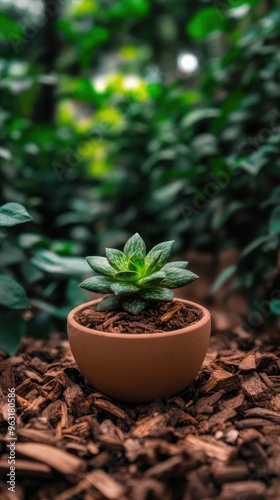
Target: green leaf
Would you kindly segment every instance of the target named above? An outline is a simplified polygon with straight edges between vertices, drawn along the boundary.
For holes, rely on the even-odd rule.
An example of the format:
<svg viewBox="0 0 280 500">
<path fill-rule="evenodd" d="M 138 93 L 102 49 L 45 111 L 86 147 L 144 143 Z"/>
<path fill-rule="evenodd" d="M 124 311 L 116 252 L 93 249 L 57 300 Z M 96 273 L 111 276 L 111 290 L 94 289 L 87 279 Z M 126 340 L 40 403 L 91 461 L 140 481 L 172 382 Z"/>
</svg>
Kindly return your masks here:
<svg viewBox="0 0 280 500">
<path fill-rule="evenodd" d="M 273 210 L 269 221 L 269 234 L 272 235 L 278 234 L 280 231 L 280 205 Z"/>
<path fill-rule="evenodd" d="M 167 261 L 169 257 L 171 254 L 174 242 L 173 240 L 169 241 L 163 242 L 153 247 L 146 257 L 145 262 L 146 271 L 151 272 L 155 272 L 160 270 Z M 154 263 L 153 260 L 154 256 L 160 251 L 161 253 L 160 257 L 154 260 Z"/>
<path fill-rule="evenodd" d="M 263 154 L 263 152 L 262 148 L 258 148 L 260 149 L 252 154 L 253 155 L 248 156 L 246 160 L 242 160 L 238 163 L 238 167 L 253 176 L 257 176 L 261 170 L 268 162 L 268 158 L 267 156 Z"/>
<path fill-rule="evenodd" d="M 112 280 L 109 279 L 105 277 L 98 276 L 94 276 L 85 280 L 81 283 L 78 285 L 82 288 L 84 288 L 92 292 L 101 293 L 107 293 L 111 292 L 111 290 Z"/>
<path fill-rule="evenodd" d="M 198 276 L 190 271 L 188 270 L 181 269 L 174 267 L 170 267 L 165 271 L 166 275 L 166 277 L 162 282 L 161 284 L 169 288 L 178 288 L 188 284 L 198 278 Z"/>
<path fill-rule="evenodd" d="M 31 299 L 30 301 L 32 306 L 42 311 L 55 318 L 59 318 L 60 319 L 65 320 L 72 307 L 68 304 L 67 306 L 56 306 L 50 303 L 43 300 L 37 299 Z"/>
<path fill-rule="evenodd" d="M 268 240 L 267 236 L 261 236 L 252 241 L 251 243 L 244 248 L 240 255 L 240 259 L 245 257 L 253 251 L 262 244 Z"/>
<path fill-rule="evenodd" d="M 32 220 L 32 218 L 25 208 L 21 204 L 12 202 L 4 204 L 0 208 L 0 226 L 9 227 L 26 222 Z"/>
<path fill-rule="evenodd" d="M 127 265 L 127 260 L 125 254 L 119 250 L 115 249 L 107 248 L 105 249 L 106 253 L 106 256 L 110 265 L 116 270 L 118 271 L 125 270 Z"/>
<path fill-rule="evenodd" d="M 120 0 L 117 2 L 112 2 L 108 8 L 108 15 L 112 18 L 118 18 L 122 20 L 129 19 L 141 18 L 148 14 L 150 8 L 150 4 L 149 0 Z"/>
<path fill-rule="evenodd" d="M 124 248 L 124 252 L 127 258 L 128 257 L 132 257 L 135 252 L 138 252 L 143 257 L 145 257 L 146 253 L 146 246 L 143 240 L 139 234 L 135 233 L 126 243 Z M 134 259 L 132 259 L 133 261 L 134 263 Z"/>
<path fill-rule="evenodd" d="M 263 209 L 272 204 L 279 205 L 280 201 L 280 186 L 277 186 L 270 194 L 268 198 L 261 204 L 261 208 Z M 280 133 L 279 135 L 279 140 L 280 138 Z"/>
<path fill-rule="evenodd" d="M 132 271 L 135 267 L 137 271 L 137 269 L 141 269 L 144 265 L 145 261 L 145 255 L 142 250 L 142 249 L 138 248 L 129 258 L 128 267 L 130 268 L 131 266 Z"/>
<path fill-rule="evenodd" d="M 211 224 L 214 231 L 217 231 L 224 227 L 229 218 L 233 216 L 232 215 L 241 210 L 245 207 L 244 203 L 238 201 L 234 201 L 230 203 L 227 202 L 226 206 L 221 206 L 219 210 L 217 210 L 212 219 L 212 224 Z"/>
<path fill-rule="evenodd" d="M 119 298 L 112 294 L 105 297 L 99 302 L 96 309 L 98 310 L 96 311 L 108 311 L 117 310 L 121 308 L 121 302 Z"/>
<path fill-rule="evenodd" d="M 79 41 L 82 47 L 83 51 L 91 51 L 98 47 L 107 41 L 109 37 L 109 33 L 107 29 L 101 26 L 93 26 L 95 27 L 89 30 L 90 31 L 83 32 L 83 36 L 82 37 L 81 36 Z"/>
<path fill-rule="evenodd" d="M 142 298 L 149 300 L 157 300 L 170 301 L 174 298 L 174 293 L 170 290 L 168 288 L 158 287 L 152 290 L 144 292 L 139 294 Z"/>
<path fill-rule="evenodd" d="M 23 36 L 24 32 L 23 28 L 18 24 L 11 19 L 10 17 L 3 13 L 0 13 L 0 40 L 3 39 L 11 40 L 11 42 L 17 42 L 21 40 Z"/>
<path fill-rule="evenodd" d="M 104 257 L 92 256 L 88 256 L 90 257 L 86 257 L 86 259 L 91 268 L 98 273 L 109 277 L 113 277 L 115 275 L 115 271 L 113 267 L 109 264 L 108 259 Z"/>
<path fill-rule="evenodd" d="M 52 274 L 56 274 L 68 276 L 77 276 L 81 277 L 82 274 L 87 274 L 89 270 L 87 262 L 84 258 L 76 257 L 65 257 L 59 256 L 48 250 L 42 249 L 37 251 L 34 257 L 32 257 L 30 261 L 33 265 L 46 272 Z"/>
<path fill-rule="evenodd" d="M 200 38 L 204 38 L 212 33 L 216 31 L 226 31 L 227 27 L 225 18 L 221 19 L 219 13 L 219 9 L 210 6 L 208 7 L 204 7 L 199 10 L 196 13 L 188 23 L 186 27 L 187 34 L 192 38 L 198 39 Z"/>
<path fill-rule="evenodd" d="M 166 276 L 165 272 L 164 272 L 161 270 L 146 277 L 139 280 L 138 283 L 140 285 L 149 285 L 158 284 L 162 282 L 162 281 Z"/>
<path fill-rule="evenodd" d="M 271 300 L 269 306 L 270 304 L 270 309 L 272 313 L 273 314 L 279 316 L 280 316 L 280 300 L 278 299 L 274 299 L 276 300 Z"/>
<path fill-rule="evenodd" d="M 187 268 L 188 262 L 186 261 L 176 261 L 172 262 L 169 262 L 164 265 L 162 269 L 162 271 L 164 271 L 170 268 L 174 268 L 174 267 L 182 269 L 186 269 Z"/>
<path fill-rule="evenodd" d="M 159 263 L 160 259 L 161 259 L 162 251 L 156 251 L 154 252 L 150 251 L 146 257 L 145 260 L 145 274 L 147 275 L 151 274 L 156 271 L 162 267 Z"/>
<path fill-rule="evenodd" d="M 235 265 L 231 265 L 226 268 L 219 274 L 212 287 L 211 291 L 212 293 L 216 293 L 221 287 L 230 277 L 234 275 L 237 270 L 237 266 Z"/>
<path fill-rule="evenodd" d="M 183 118 L 181 125 L 183 128 L 187 128 L 187 129 L 207 119 L 214 119 L 220 116 L 221 112 L 220 110 L 213 108 L 203 108 L 205 109 L 200 109 L 194 110 L 189 112 L 186 117 Z"/>
<path fill-rule="evenodd" d="M 136 281 L 139 277 L 140 276 L 138 272 L 134 271 L 120 271 L 115 274 L 115 279 L 118 279 L 122 281 Z"/>
<path fill-rule="evenodd" d="M 6 307 L 10 309 L 26 309 L 30 307 L 30 305 L 24 289 L 15 280 L 8 276 L 0 275 L 0 305 Z"/>
<path fill-rule="evenodd" d="M 168 150 L 158 151 L 153 154 L 145 161 L 141 167 L 142 172 L 149 172 L 155 164 L 159 162 L 160 161 L 164 161 L 164 160 L 168 161 L 173 160 L 176 158 L 176 152 L 172 149 L 166 149 Z"/>
<path fill-rule="evenodd" d="M 115 295 L 124 295 L 131 294 L 135 293 L 139 291 L 139 287 L 135 286 L 137 285 L 130 284 L 114 283 L 115 284 L 111 285 L 111 291 L 113 291 Z"/>
<path fill-rule="evenodd" d="M 146 307 L 147 303 L 145 300 L 141 300 L 140 298 L 128 298 L 122 300 L 122 305 L 123 309 L 132 314 L 135 315 L 139 314 L 142 310 Z"/>
<path fill-rule="evenodd" d="M 10 311 L 9 312 L 1 313 L 0 316 L 0 333 L 1 331 L 0 340 L 0 349 L 6 351 L 9 355 L 13 356 L 16 352 L 26 331 L 27 323 L 19 312 Z"/>
<path fill-rule="evenodd" d="M 138 265 L 131 260 L 129 260 L 127 264 L 127 270 L 134 271 L 138 272 L 138 268 L 139 269 L 141 268 L 140 263 Z"/>
</svg>

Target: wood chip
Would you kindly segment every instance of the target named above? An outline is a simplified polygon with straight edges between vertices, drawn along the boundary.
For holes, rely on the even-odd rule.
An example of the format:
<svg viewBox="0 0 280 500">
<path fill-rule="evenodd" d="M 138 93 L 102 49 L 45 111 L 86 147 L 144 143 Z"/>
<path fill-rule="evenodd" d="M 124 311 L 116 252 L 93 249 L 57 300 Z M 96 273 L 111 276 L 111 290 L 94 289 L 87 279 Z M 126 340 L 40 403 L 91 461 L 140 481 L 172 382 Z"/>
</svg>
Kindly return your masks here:
<svg viewBox="0 0 280 500">
<path fill-rule="evenodd" d="M 258 374 L 254 372 L 254 374 L 249 376 L 245 378 L 243 378 L 242 386 L 247 396 L 248 395 L 249 396 L 253 399 L 257 399 L 265 397 L 267 391 L 267 387 L 266 386 L 261 380 Z"/>
<path fill-rule="evenodd" d="M 57 448 L 56 447 L 43 444 L 28 443 L 17 443 L 16 449 L 18 454 L 34 459 L 46 464 L 56 470 L 62 474 L 69 475 L 74 475 L 78 473 L 85 466 L 84 461 L 80 459 L 71 454 Z"/>
<path fill-rule="evenodd" d="M 0 374 L 5 370 L 13 366 L 15 366 L 20 365 L 23 361 L 23 357 L 21 356 L 16 357 L 10 358 L 4 361 L 0 362 Z"/>
<path fill-rule="evenodd" d="M 187 449 L 202 450 L 205 452 L 208 457 L 216 458 L 217 460 L 225 462 L 236 455 L 236 451 L 233 447 L 226 444 L 218 441 L 213 438 L 208 438 L 208 439 L 192 435 L 186 435 L 185 442 L 187 446 Z"/>
<path fill-rule="evenodd" d="M 219 498 L 222 500 L 242 500 L 246 499 L 255 500 L 260 500 L 264 498 L 263 496 L 265 491 L 266 487 L 264 483 L 260 481 L 239 481 L 237 482 L 224 484 L 222 487 L 221 494 Z"/>
<path fill-rule="evenodd" d="M 178 467 L 182 462 L 182 461 L 181 457 L 177 456 L 169 458 L 169 459 L 159 463 L 149 469 L 145 472 L 145 476 L 148 477 L 158 477 L 164 475 L 168 472 L 173 471 L 173 469 Z"/>
<path fill-rule="evenodd" d="M 243 371 L 248 371 L 257 369 L 256 368 L 256 361 L 255 350 L 250 352 L 245 356 L 244 356 L 239 364 L 239 369 Z"/>
<path fill-rule="evenodd" d="M 220 484 L 236 481 L 240 481 L 249 478 L 250 471 L 246 463 L 235 465 L 223 465 L 215 463 L 212 467 L 212 473 L 216 481 Z"/>
<path fill-rule="evenodd" d="M 223 390 L 216 392 L 208 396 L 202 397 L 199 399 L 195 405 L 195 412 L 202 413 L 212 413 L 214 410 L 214 406 L 220 399 L 225 393 L 225 392 L 226 391 Z"/>
<path fill-rule="evenodd" d="M 209 392 L 213 390 L 218 390 L 231 391 L 236 390 L 240 387 L 241 383 L 240 378 L 238 374 L 233 374 L 224 370 L 220 369 L 216 369 L 211 375 L 209 380 L 205 384 L 203 388 L 203 392 Z"/>
<path fill-rule="evenodd" d="M 254 407 L 245 411 L 245 416 L 251 417 L 255 417 L 266 418 L 274 422 L 279 423 L 280 423 L 280 413 L 275 411 L 268 410 L 265 408 L 258 407 Z"/>
<path fill-rule="evenodd" d="M 16 474 L 24 477 L 27 475 L 32 477 L 47 478 L 52 477 L 52 472 L 51 468 L 47 465 L 39 462 L 24 460 L 17 458 L 16 461 Z M 10 472 L 10 466 L 8 463 L 9 455 L 4 455 L 0 460 L 0 472 L 6 475 L 6 474 Z"/>
<path fill-rule="evenodd" d="M 117 406 L 113 403 L 109 401 L 101 399 L 96 399 L 94 405 L 98 408 L 103 410 L 121 419 L 125 420 L 127 419 L 127 415 L 126 414 L 121 408 Z"/>
<path fill-rule="evenodd" d="M 101 470 L 93 470 L 87 477 L 87 481 L 92 484 L 95 488 L 103 494 L 106 499 L 113 500 L 119 500 L 125 491 L 123 486 L 112 478 L 105 472 Z"/>
<path fill-rule="evenodd" d="M 83 392 L 81 388 L 77 384 L 73 384 L 66 388 L 63 395 L 67 405 L 71 407 L 71 406 L 83 396 Z"/>
<path fill-rule="evenodd" d="M 17 430 L 17 432 L 18 436 L 25 440 L 37 443 L 50 444 L 56 444 L 57 441 L 54 435 L 51 431 L 41 431 L 33 429 L 23 428 Z"/>
<path fill-rule="evenodd" d="M 164 415 L 156 415 L 158 416 L 146 417 L 144 418 L 139 421 L 137 421 L 136 426 L 132 431 L 130 434 L 131 437 L 137 437 L 139 438 L 144 437 L 148 435 L 154 430 L 158 428 L 160 426 L 165 424 L 166 418 Z"/>
<path fill-rule="evenodd" d="M 271 407 L 276 411 L 280 412 L 280 394 L 276 394 L 271 397 L 270 402 Z"/>
</svg>

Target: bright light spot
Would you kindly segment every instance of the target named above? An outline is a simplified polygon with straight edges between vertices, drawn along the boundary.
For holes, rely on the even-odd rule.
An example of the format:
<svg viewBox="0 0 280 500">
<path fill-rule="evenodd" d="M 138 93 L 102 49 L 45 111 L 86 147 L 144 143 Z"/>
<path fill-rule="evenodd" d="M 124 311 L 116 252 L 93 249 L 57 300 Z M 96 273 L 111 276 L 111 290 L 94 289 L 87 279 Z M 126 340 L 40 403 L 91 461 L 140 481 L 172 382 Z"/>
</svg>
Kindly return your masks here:
<svg viewBox="0 0 280 500">
<path fill-rule="evenodd" d="M 199 63 L 197 58 L 194 54 L 188 53 L 183 53 L 178 56 L 177 60 L 177 64 L 179 71 L 185 74 L 191 74 L 195 72 L 198 68 L 199 67 Z"/>
<path fill-rule="evenodd" d="M 129 76 L 125 76 L 123 80 L 123 85 L 126 90 L 131 90 L 135 89 L 141 84 L 141 80 L 135 75 L 127 75 Z"/>
<path fill-rule="evenodd" d="M 40 149 L 39 148 L 36 144 L 31 143 L 27 143 L 25 146 L 25 151 L 31 154 L 35 154 L 39 153 Z"/>
<path fill-rule="evenodd" d="M 250 6 L 247 4 L 245 4 L 240 6 L 229 10 L 230 17 L 235 18 L 240 18 L 244 16 L 250 11 Z"/>
<path fill-rule="evenodd" d="M 26 74 L 28 70 L 28 64 L 21 61 L 14 61 L 10 64 L 9 69 L 9 76 L 17 77 L 22 76 Z"/>
<path fill-rule="evenodd" d="M 24 9 L 28 8 L 28 4 L 29 4 L 28 0 L 14 0 L 14 2 L 12 3 L 16 4 L 16 7 L 20 9 Z"/>
<path fill-rule="evenodd" d="M 31 3 L 32 10 L 36 15 L 40 15 L 44 13 L 44 9 L 43 2 L 41 1 L 35 1 Z"/>
<path fill-rule="evenodd" d="M 57 75 L 53 74 L 44 74 L 39 76 L 38 80 L 41 84 L 50 85 L 54 85 L 56 84 L 58 80 Z"/>
<path fill-rule="evenodd" d="M 44 6 L 42 0 L 0 0 L 0 11 L 2 7 L 6 9 L 12 8 L 17 9 L 21 15 L 23 10 L 31 25 L 34 24 L 36 25 L 36 18 L 43 15 L 44 11 Z"/>
<path fill-rule="evenodd" d="M 107 78 L 103 75 L 101 75 L 95 78 L 94 77 L 93 84 L 95 89 L 99 92 L 103 92 L 106 90 L 107 84 Z"/>
</svg>

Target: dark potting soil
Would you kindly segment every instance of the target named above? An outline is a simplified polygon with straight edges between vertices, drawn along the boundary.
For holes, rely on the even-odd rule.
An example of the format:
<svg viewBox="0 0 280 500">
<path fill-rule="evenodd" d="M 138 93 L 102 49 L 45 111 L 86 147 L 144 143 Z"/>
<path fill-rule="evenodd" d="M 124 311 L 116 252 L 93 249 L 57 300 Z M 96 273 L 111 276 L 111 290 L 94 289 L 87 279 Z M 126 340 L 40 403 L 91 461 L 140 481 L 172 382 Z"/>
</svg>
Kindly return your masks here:
<svg viewBox="0 0 280 500">
<path fill-rule="evenodd" d="M 149 304 L 147 308 L 137 315 L 132 315 L 125 311 L 97 311 L 95 306 L 88 307 L 81 312 L 75 315 L 75 320 L 80 324 L 85 327 L 101 331 L 119 333 L 125 333 L 130 334 L 135 333 L 139 334 L 146 333 L 158 333 L 181 329 L 194 323 L 201 319 L 203 313 L 201 309 L 191 307 L 184 303 L 175 301 L 167 302 L 162 302 L 158 301 Z"/>
</svg>

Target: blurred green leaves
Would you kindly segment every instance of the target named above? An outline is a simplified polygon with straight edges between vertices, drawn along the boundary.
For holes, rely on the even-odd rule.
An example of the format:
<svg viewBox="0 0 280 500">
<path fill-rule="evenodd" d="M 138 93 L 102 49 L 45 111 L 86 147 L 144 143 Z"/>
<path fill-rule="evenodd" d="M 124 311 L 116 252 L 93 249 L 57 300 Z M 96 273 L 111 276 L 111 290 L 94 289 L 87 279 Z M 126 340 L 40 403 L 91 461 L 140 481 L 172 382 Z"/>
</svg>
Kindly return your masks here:
<svg viewBox="0 0 280 500">
<path fill-rule="evenodd" d="M 27 325 L 25 320 L 19 313 L 9 312 L 5 312 L 0 315 L 0 329 L 1 333 L 0 346 L 1 350 L 5 351 L 11 356 L 15 354 L 22 339 L 25 334 L 27 329 Z"/>
<path fill-rule="evenodd" d="M 226 31 L 227 27 L 225 20 L 221 18 L 218 7 L 205 7 L 199 10 L 198 10 L 191 20 L 187 22 L 186 28 L 187 34 L 193 38 L 198 39 L 202 39 L 206 37 L 214 32 L 219 31 Z"/>
<path fill-rule="evenodd" d="M 0 274 L 16 281 L 26 292 L 32 307 L 27 313 L 33 317 L 27 322 L 19 311 L 12 311 L 10 323 L 17 320 L 34 333 L 38 329 L 47 333 L 56 328 L 63 329 L 68 309 L 91 296 L 76 286 L 81 279 L 87 279 L 88 268 L 81 256 L 98 254 L 106 247 L 121 248 L 129 234 L 139 231 L 150 246 L 164 240 L 176 240 L 175 252 L 196 249 L 214 254 L 233 247 L 240 252 L 240 259 L 231 277 L 223 274 L 220 284 L 246 288 L 249 297 L 263 296 L 280 286 L 277 268 L 279 245 L 280 164 L 278 150 L 280 122 L 279 99 L 279 7 L 273 1 L 267 13 L 257 0 L 248 1 L 184 2 L 180 0 L 153 3 L 147 0 L 88 1 L 84 0 L 63 6 L 57 20 L 52 18 L 48 26 L 39 25 L 39 17 L 28 17 L 25 10 L 6 9 L 0 16 L 0 123 L 1 203 L 17 202 L 27 207 L 17 214 L 0 210 L 0 222 L 6 220 L 6 226 L 1 228 Z M 186 51 L 198 56 L 200 70 L 193 75 L 179 73 L 176 63 L 178 55 Z M 155 285 L 160 278 L 155 266 L 151 280 Z M 131 259 L 129 271 L 133 273 L 135 265 Z M 28 222 L 28 226 L 18 226 L 18 222 Z M 96 271 L 100 270 L 100 263 L 95 262 Z M 156 257 L 160 262 L 161 254 L 159 249 Z"/>
<path fill-rule="evenodd" d="M 83 258 L 76 257 L 60 256 L 46 249 L 42 249 L 37 251 L 35 255 L 31 259 L 31 263 L 43 271 L 52 275 L 75 276 L 80 276 L 88 272 L 88 267 Z"/>
<path fill-rule="evenodd" d="M 0 207 L 0 226 L 9 227 L 26 222 L 32 220 L 32 218 L 27 211 L 23 206 L 17 203 L 13 203 L 11 202 L 4 205 Z"/>
<path fill-rule="evenodd" d="M 269 233 L 270 235 L 274 235 L 280 233 L 280 206 L 278 206 L 274 208 L 271 214 L 269 224 Z"/>
<path fill-rule="evenodd" d="M 7 15 L 3 13 L 0 13 L 0 41 L 4 41 L 3 40 L 8 42 L 16 39 L 18 41 L 23 37 L 24 33 L 24 31 L 22 27 Z"/>
<path fill-rule="evenodd" d="M 29 303 L 26 294 L 24 290 L 15 280 L 8 276 L 0 275 L 0 305 L 10 309 L 19 309 L 21 310 L 29 308 Z"/>
</svg>

